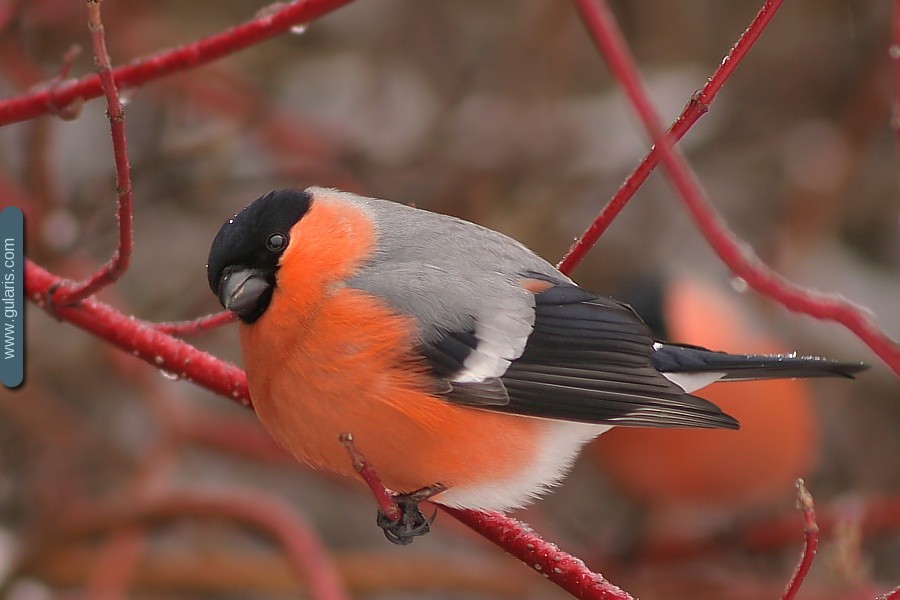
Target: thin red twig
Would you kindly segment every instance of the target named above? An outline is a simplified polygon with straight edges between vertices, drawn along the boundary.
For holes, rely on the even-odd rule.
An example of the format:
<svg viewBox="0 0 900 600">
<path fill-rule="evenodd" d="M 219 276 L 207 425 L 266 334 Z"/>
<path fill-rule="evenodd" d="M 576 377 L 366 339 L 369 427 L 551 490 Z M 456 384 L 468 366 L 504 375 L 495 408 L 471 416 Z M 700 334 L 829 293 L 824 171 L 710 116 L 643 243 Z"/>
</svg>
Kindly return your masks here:
<svg viewBox="0 0 900 600">
<path fill-rule="evenodd" d="M 48 89 L 52 91 L 58 89 L 67 78 L 75 59 L 81 54 L 81 46 L 77 44 L 73 44 L 63 57 L 58 73 L 49 82 Z M 51 113 L 66 121 L 76 119 L 80 114 L 84 103 L 83 99 L 73 102 L 63 107 L 57 107 L 52 104 L 49 108 Z"/>
<path fill-rule="evenodd" d="M 368 462 L 362 454 L 355 446 L 351 432 L 340 435 L 340 442 L 346 449 L 352 461 L 354 468 L 370 489 L 379 507 L 386 517 L 394 521 L 399 521 L 402 515 L 399 507 L 391 494 L 382 483 L 376 471 Z"/>
<path fill-rule="evenodd" d="M 163 322 L 155 324 L 155 328 L 161 332 L 174 336 L 183 337 L 187 337 L 206 332 L 231 323 L 235 322 L 237 318 L 236 314 L 230 311 L 223 311 L 218 313 L 208 315 L 193 320 L 170 322 Z"/>
<path fill-rule="evenodd" d="M 133 250 L 133 194 L 125 128 L 125 117 L 117 86 L 112 74 L 111 62 L 106 45 L 105 32 L 101 16 L 100 5 L 102 0 L 87 0 L 88 26 L 91 36 L 96 68 L 107 105 L 107 114 L 110 124 L 116 174 L 118 245 L 109 261 L 88 278 L 78 284 L 63 284 L 51 294 L 51 301 L 61 304 L 73 304 L 90 296 L 119 279 L 128 268 Z"/>
<path fill-rule="evenodd" d="M 266 495 L 238 490 L 196 490 L 171 492 L 155 498 L 130 499 L 105 506 L 77 510 L 65 517 L 60 531 L 65 535 L 84 535 L 127 524 L 166 520 L 184 517 L 225 519 L 242 523 L 266 533 L 280 544 L 290 565 L 308 581 L 313 597 L 323 600 L 340 600 L 346 598 L 336 566 L 312 529 L 299 514 L 287 505 Z"/>
<path fill-rule="evenodd" d="M 58 318 L 70 322 L 163 371 L 174 374 L 178 378 L 186 379 L 234 401 L 250 406 L 250 399 L 245 375 L 241 369 L 182 341 L 159 331 L 152 324 L 139 321 L 122 313 L 92 298 L 86 299 L 74 306 L 49 306 L 46 301 L 46 296 L 53 287 L 64 281 L 27 259 L 25 265 L 25 291 L 28 298 Z"/>
<path fill-rule="evenodd" d="M 609 7 L 604 1 L 574 0 L 592 38 L 628 97 L 658 149 L 671 181 L 698 227 L 716 253 L 736 276 L 741 278 L 756 291 L 777 301 L 790 310 L 838 322 L 852 331 L 876 353 L 896 374 L 900 375 L 900 346 L 878 327 L 870 311 L 839 296 L 822 294 L 797 286 L 769 268 L 731 232 L 707 201 L 705 195 L 692 170 L 678 149 L 673 148 L 638 76 L 636 68 Z"/>
<path fill-rule="evenodd" d="M 66 52 L 63 56 L 58 73 L 54 78 L 52 82 L 60 83 L 66 79 L 69 75 L 72 65 L 77 57 L 81 54 L 82 50 L 81 46 L 77 44 L 73 44 Z"/>
<path fill-rule="evenodd" d="M 782 597 L 783 600 L 793 600 L 801 587 L 813 562 L 816 553 L 819 540 L 819 528 L 816 521 L 816 516 L 812 497 L 801 478 L 797 480 L 798 499 L 798 508 L 801 510 L 805 537 L 805 543 L 800 561 Z"/>
<path fill-rule="evenodd" d="M 293 26 L 312 21 L 347 4 L 352 0 L 298 0 L 222 32 L 182 46 L 140 59 L 112 71 L 112 77 L 120 89 L 134 87 L 177 72 L 192 69 L 254 45 L 288 31 Z M 0 125 L 28 120 L 52 112 L 52 107 L 62 108 L 81 99 L 91 99 L 101 95 L 102 91 L 99 76 L 93 75 L 53 89 L 45 89 L 5 100 L 0 101 Z"/>
<path fill-rule="evenodd" d="M 681 139 L 702 116 L 707 113 L 717 94 L 763 32 L 782 4 L 784 0 L 767 0 L 754 19 L 711 76 L 704 87 L 693 95 L 681 114 L 672 125 L 668 132 L 669 139 L 675 142 Z M 573 245 L 557 266 L 564 273 L 569 274 L 582 260 L 660 162 L 660 156 L 657 148 L 653 147 L 622 185 L 610 201 L 605 205 L 592 223 Z"/>
</svg>

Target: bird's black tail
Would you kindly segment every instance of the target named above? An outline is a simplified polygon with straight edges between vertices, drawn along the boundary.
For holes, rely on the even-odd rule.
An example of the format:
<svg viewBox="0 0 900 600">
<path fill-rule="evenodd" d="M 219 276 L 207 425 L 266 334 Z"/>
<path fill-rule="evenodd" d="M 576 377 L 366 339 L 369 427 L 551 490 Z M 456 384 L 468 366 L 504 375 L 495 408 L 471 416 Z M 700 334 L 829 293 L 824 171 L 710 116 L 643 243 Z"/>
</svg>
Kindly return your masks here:
<svg viewBox="0 0 900 600">
<path fill-rule="evenodd" d="M 831 377 L 853 378 L 855 374 L 867 369 L 869 365 L 859 362 L 841 362 L 829 359 L 811 356 L 783 355 L 737 355 L 714 351 L 694 346 L 664 343 L 657 343 L 651 360 L 655 368 L 664 373 L 724 373 L 723 381 L 732 381 L 762 379 Z"/>
</svg>

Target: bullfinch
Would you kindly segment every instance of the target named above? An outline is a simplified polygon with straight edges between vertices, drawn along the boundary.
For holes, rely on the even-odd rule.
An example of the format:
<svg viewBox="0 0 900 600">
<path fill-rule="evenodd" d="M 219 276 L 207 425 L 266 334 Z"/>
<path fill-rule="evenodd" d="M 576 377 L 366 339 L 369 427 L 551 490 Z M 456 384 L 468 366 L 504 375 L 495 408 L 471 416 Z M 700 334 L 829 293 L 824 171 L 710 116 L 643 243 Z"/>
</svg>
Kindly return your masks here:
<svg viewBox="0 0 900 600">
<path fill-rule="evenodd" d="M 792 484 L 800 474 L 810 471 L 816 461 L 819 432 L 813 389 L 808 380 L 792 379 L 714 384 L 696 393 L 741 420 L 741 431 L 709 430 L 656 430 L 618 427 L 593 443 L 588 454 L 600 463 L 609 482 L 646 509 L 648 542 L 666 535 L 691 536 L 710 533 L 713 527 L 731 521 L 736 515 L 785 501 L 793 492 Z M 759 353 L 785 352 L 785 343 L 762 322 L 758 322 L 736 294 L 729 294 L 700 273 L 680 273 L 634 280 L 620 290 L 618 298 L 627 300 L 662 339 L 732 351 L 744 350 Z"/>
<path fill-rule="evenodd" d="M 253 405 L 265 429 L 293 456 L 315 468 L 357 477 L 339 438 L 348 432 L 389 489 L 396 493 L 404 516 L 394 523 L 380 515 L 379 522 L 391 542 L 406 543 L 427 531 L 429 522 L 417 508 L 423 490 L 438 491 L 429 500 L 452 507 L 503 511 L 520 507 L 560 482 L 584 444 L 615 426 L 737 429 L 738 422 L 711 403 L 689 393 L 715 381 L 853 375 L 865 366 L 811 357 L 730 354 L 655 341 L 650 330 L 629 306 L 585 290 L 519 242 L 499 233 L 460 219 L 340 191 L 315 187 L 274 191 L 260 197 L 223 224 L 212 244 L 207 265 L 209 286 L 225 308 L 239 315 L 241 347 Z"/>
</svg>

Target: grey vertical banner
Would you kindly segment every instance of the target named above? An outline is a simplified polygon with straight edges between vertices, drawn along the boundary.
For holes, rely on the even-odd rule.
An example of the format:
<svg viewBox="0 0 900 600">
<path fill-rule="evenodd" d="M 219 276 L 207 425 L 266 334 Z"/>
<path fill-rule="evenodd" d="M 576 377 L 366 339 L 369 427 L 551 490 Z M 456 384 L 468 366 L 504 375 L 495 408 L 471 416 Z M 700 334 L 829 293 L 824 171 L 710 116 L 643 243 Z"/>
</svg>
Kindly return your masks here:
<svg viewBox="0 0 900 600">
<path fill-rule="evenodd" d="M 8 206 L 0 211 L 0 383 L 9 388 L 18 387 L 23 382 L 24 374 L 24 241 L 24 221 L 22 209 Z"/>
</svg>

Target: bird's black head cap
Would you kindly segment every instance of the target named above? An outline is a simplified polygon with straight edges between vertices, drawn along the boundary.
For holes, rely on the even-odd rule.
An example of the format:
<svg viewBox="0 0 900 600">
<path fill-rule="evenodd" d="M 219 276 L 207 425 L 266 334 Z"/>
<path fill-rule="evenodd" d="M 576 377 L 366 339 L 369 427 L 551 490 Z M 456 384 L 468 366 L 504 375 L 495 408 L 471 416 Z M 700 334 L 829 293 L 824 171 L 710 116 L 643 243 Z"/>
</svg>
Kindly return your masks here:
<svg viewBox="0 0 900 600">
<path fill-rule="evenodd" d="M 252 323 L 265 311 L 271 298 L 279 259 L 290 240 L 290 230 L 308 211 L 312 202 L 311 193 L 294 189 L 286 189 L 271 192 L 257 199 L 223 224 L 212 243 L 207 265 L 208 282 L 211 290 L 222 300 L 222 286 L 230 274 L 239 270 L 252 271 L 256 277 L 265 281 L 269 287 L 261 293 L 253 306 L 236 311 L 244 322 Z"/>
</svg>

